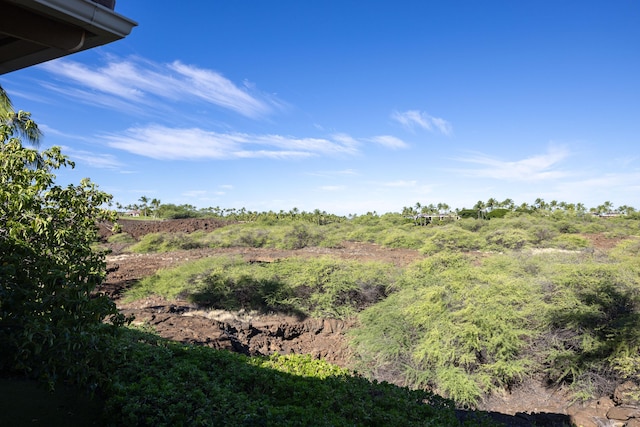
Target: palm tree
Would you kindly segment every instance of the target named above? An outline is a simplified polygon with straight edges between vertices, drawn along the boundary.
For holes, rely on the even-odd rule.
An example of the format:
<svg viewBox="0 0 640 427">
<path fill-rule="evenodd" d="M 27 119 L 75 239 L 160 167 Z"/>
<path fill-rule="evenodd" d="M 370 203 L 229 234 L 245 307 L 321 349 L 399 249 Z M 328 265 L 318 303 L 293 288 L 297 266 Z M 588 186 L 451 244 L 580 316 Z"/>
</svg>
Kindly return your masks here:
<svg viewBox="0 0 640 427">
<path fill-rule="evenodd" d="M 486 208 L 490 211 L 491 211 L 499 205 L 499 203 L 496 199 L 492 197 L 493 198 L 488 199 L 486 203 Z"/>
<path fill-rule="evenodd" d="M 605 201 L 601 206 L 603 209 L 604 213 L 608 213 L 612 212 L 614 207 L 613 203 L 609 201 Z"/>
<path fill-rule="evenodd" d="M 153 198 L 150 203 L 152 207 L 153 211 L 153 216 L 156 217 L 157 217 L 158 210 L 161 204 L 160 200 L 156 198 Z"/>
<path fill-rule="evenodd" d="M 446 203 L 442 203 L 442 202 L 437 204 L 438 213 L 445 213 L 445 214 L 450 212 L 450 206 Z"/>
<path fill-rule="evenodd" d="M 541 210 L 546 209 L 547 205 L 547 203 L 541 198 L 537 198 L 534 202 L 533 206 L 538 210 Z"/>
<path fill-rule="evenodd" d="M 514 201 L 510 198 L 508 198 L 503 201 L 500 204 L 502 207 L 510 210 L 514 210 L 515 209 L 515 205 Z"/>
<path fill-rule="evenodd" d="M 0 85 L 0 126 L 6 126 L 6 136 L 4 129 L 2 133 L 2 141 L 14 135 L 18 135 L 26 140 L 32 145 L 38 147 L 42 134 L 37 125 L 31 118 L 30 113 L 22 111 L 15 112 L 14 108 L 8 95 L 4 89 Z"/>
</svg>

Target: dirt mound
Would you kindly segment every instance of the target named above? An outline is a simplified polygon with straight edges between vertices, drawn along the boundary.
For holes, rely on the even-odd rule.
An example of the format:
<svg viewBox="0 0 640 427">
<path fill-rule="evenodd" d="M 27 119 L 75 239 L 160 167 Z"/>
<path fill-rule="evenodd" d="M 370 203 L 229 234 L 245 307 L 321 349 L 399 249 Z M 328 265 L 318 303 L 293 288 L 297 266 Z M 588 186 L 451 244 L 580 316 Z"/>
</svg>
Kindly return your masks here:
<svg viewBox="0 0 640 427">
<path fill-rule="evenodd" d="M 187 219 L 161 220 L 147 220 L 119 219 L 118 223 L 123 231 L 130 235 L 138 241 L 141 237 L 147 234 L 161 232 L 176 233 L 180 232 L 185 233 L 191 233 L 195 231 L 211 231 L 229 224 L 228 221 L 212 218 L 191 218 Z M 110 228 L 105 224 L 100 224 L 99 229 L 100 237 L 105 238 L 113 234 Z"/>
</svg>

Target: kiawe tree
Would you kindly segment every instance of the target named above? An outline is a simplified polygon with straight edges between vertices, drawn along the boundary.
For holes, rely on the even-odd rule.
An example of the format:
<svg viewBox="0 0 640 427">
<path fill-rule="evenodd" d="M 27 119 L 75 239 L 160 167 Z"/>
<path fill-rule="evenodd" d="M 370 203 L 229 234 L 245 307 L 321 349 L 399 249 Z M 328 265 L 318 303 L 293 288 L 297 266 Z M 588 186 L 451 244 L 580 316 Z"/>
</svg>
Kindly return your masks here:
<svg viewBox="0 0 640 427">
<path fill-rule="evenodd" d="M 86 385 L 99 383 L 100 372 L 107 372 L 99 365 L 108 361 L 103 349 L 105 333 L 115 330 L 113 326 L 123 324 L 125 320 L 108 297 L 93 291 L 105 278 L 104 253 L 92 249 L 97 237 L 97 221 L 115 221 L 115 212 L 106 208 L 112 197 L 101 191 L 88 179 L 83 179 L 79 185 L 56 185 L 54 171 L 63 167 L 74 167 L 73 163 L 56 147 L 41 151 L 23 146 L 22 138 L 26 137 L 31 142 L 39 133 L 37 126 L 26 112 L 11 113 L 20 120 L 8 119 L 5 110 L 0 125 L 0 344 L 0 372 L 20 373 L 46 380 L 52 386 L 61 379 Z M 1 100 L 4 109 L 10 104 Z"/>
</svg>

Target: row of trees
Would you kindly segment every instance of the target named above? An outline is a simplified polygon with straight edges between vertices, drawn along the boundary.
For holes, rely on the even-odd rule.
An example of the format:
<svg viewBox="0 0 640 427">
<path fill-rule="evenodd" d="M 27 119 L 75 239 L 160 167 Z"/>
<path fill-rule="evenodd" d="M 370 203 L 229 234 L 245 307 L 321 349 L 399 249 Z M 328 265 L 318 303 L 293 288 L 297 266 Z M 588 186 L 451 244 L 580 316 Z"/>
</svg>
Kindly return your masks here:
<svg viewBox="0 0 640 427">
<path fill-rule="evenodd" d="M 627 215 L 637 212 L 634 207 L 627 205 L 622 205 L 616 208 L 609 200 L 597 206 L 588 208 L 582 203 L 569 203 L 562 201 L 553 200 L 548 202 L 541 198 L 537 198 L 531 203 L 516 204 L 513 199 L 508 198 L 502 201 L 490 197 L 487 201 L 478 201 L 471 209 L 477 211 L 483 211 L 488 212 L 498 209 L 505 209 L 511 211 L 530 212 L 535 211 L 539 212 L 544 211 L 552 212 L 561 211 L 572 213 L 617 214 Z M 420 214 L 445 214 L 456 213 L 468 209 L 464 207 L 452 209 L 448 204 L 442 203 L 423 205 L 418 201 L 414 206 L 402 207 L 402 216 L 414 216 Z"/>
<path fill-rule="evenodd" d="M 130 212 L 134 211 L 138 212 L 143 216 L 149 216 L 166 219 L 194 218 L 201 217 L 222 219 L 231 221 L 248 222 L 264 221 L 269 222 L 281 220 L 295 220 L 311 222 L 320 225 L 343 221 L 345 217 L 332 214 L 316 209 L 310 212 L 302 211 L 295 207 L 288 211 L 281 210 L 277 212 L 271 210 L 264 212 L 249 210 L 243 207 L 238 209 L 234 208 L 209 207 L 200 209 L 190 204 L 177 205 L 173 204 L 164 204 L 158 199 L 150 199 L 143 195 L 139 200 L 141 204 L 132 204 L 124 206 L 116 202 L 116 206 L 120 212 L 126 214 L 125 210 Z"/>
<path fill-rule="evenodd" d="M 119 211 L 125 210 L 131 212 L 139 212 L 143 216 L 152 216 L 157 217 L 158 210 L 161 204 L 160 200 L 156 198 L 150 199 L 146 196 L 141 196 L 138 200 L 140 204 L 135 203 L 124 206 L 120 203 L 116 203 L 116 206 Z"/>
<path fill-rule="evenodd" d="M 300 221 L 304 221 L 322 225 L 357 218 L 357 215 L 340 216 L 316 209 L 312 211 L 304 211 L 295 207 L 287 211 L 255 211 L 244 208 L 222 208 L 218 206 L 213 207 L 201 208 L 188 204 L 177 205 L 173 204 L 163 204 L 159 199 L 142 196 L 137 203 L 124 206 L 119 203 L 115 204 L 121 214 L 129 214 L 135 212 L 147 217 L 167 219 L 194 218 L 215 218 L 233 221 L 245 222 Z M 491 213 L 503 215 L 507 212 L 538 213 L 545 213 L 562 212 L 579 215 L 588 213 L 595 214 L 613 214 L 628 215 L 636 213 L 636 209 L 627 205 L 622 205 L 616 208 L 609 200 L 595 207 L 588 208 L 582 203 L 570 203 L 554 200 L 547 202 L 540 198 L 535 199 L 532 203 L 517 204 L 510 198 L 500 201 L 494 198 L 490 198 L 486 201 L 479 201 L 470 209 L 464 208 L 453 208 L 448 204 L 443 202 L 426 204 L 417 203 L 413 206 L 404 206 L 399 214 L 406 218 L 416 218 L 422 215 L 458 215 L 482 218 L 495 217 Z M 376 211 L 362 215 L 366 217 L 379 217 Z"/>
</svg>

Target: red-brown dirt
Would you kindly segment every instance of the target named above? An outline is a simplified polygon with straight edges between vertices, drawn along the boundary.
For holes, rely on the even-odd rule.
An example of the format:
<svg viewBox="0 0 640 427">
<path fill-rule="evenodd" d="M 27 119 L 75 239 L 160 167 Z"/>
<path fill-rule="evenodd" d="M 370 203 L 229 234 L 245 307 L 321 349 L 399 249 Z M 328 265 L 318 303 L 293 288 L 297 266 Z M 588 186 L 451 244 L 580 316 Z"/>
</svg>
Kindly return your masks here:
<svg viewBox="0 0 640 427">
<path fill-rule="evenodd" d="M 419 251 L 404 249 L 390 249 L 367 243 L 344 242 L 341 248 L 305 248 L 297 250 L 285 250 L 254 248 L 198 249 L 149 254 L 121 253 L 122 245 L 112 245 L 113 252 L 107 257 L 107 279 L 100 290 L 111 296 L 124 314 L 135 316 L 135 323 L 150 325 L 160 336 L 173 340 L 240 352 L 250 355 L 286 354 L 293 353 L 311 355 L 348 368 L 350 360 L 345 333 L 356 324 L 355 320 L 297 318 L 292 316 L 204 310 L 184 300 L 168 301 L 159 297 L 151 297 L 130 303 L 124 303 L 121 298 L 122 291 L 135 282 L 154 273 L 160 269 L 173 267 L 190 260 L 231 254 L 241 256 L 248 261 L 269 262 L 290 257 L 315 257 L 322 255 L 365 261 L 383 261 L 402 266 L 424 257 Z M 547 387 L 540 381 L 532 380 L 516 388 L 489 398 L 481 405 L 481 409 L 489 411 L 496 420 L 514 426 L 547 425 L 569 425 L 570 419 L 585 426 L 606 425 L 606 412 L 613 404 L 606 398 L 583 404 L 572 404 L 564 391 Z M 198 230 L 212 230 L 226 224 L 218 220 L 187 219 L 160 221 L 120 220 L 123 230 L 137 239 L 150 232 L 192 232 Z M 618 239 L 608 239 L 595 234 L 586 236 L 596 249 L 606 249 L 616 244 Z M 110 234 L 106 228 L 101 228 L 102 237 Z"/>
</svg>

